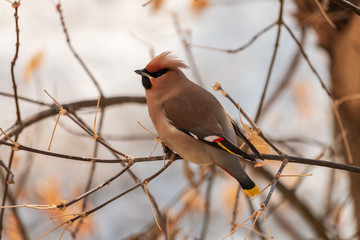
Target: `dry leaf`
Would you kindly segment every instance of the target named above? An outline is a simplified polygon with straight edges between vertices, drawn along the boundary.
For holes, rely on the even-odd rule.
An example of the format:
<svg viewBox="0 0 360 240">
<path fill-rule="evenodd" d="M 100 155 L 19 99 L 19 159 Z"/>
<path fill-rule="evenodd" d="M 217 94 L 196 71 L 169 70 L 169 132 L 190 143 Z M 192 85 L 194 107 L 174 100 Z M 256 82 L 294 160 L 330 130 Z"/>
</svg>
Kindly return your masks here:
<svg viewBox="0 0 360 240">
<path fill-rule="evenodd" d="M 62 201 L 64 201 L 64 198 L 61 193 L 62 193 L 61 188 L 62 190 L 61 181 L 57 178 L 52 176 L 40 184 L 38 184 L 36 189 L 38 196 L 38 201 L 43 204 L 58 204 Z M 75 215 L 80 213 L 82 209 L 81 210 L 83 199 L 75 204 L 63 210 L 51 211 L 45 211 L 52 219 L 57 225 L 68 220 L 74 217 Z M 83 218 L 83 222 L 79 230 L 78 235 L 85 236 L 89 236 L 93 232 L 95 224 L 94 221 L 93 216 L 87 216 L 89 217 Z M 72 195 L 72 199 L 82 194 L 81 187 L 79 186 L 73 186 Z M 76 229 L 75 228 L 79 221 L 70 228 Z M 90 204 L 87 204 L 88 208 L 91 208 Z"/>
<path fill-rule="evenodd" d="M 261 154 L 270 154 L 270 147 L 258 134 L 255 130 L 243 122 L 240 117 L 240 119 L 241 123 L 249 140 Z M 266 160 L 262 162 L 258 162 L 253 166 L 256 167 L 260 167 L 270 162 L 269 160 Z"/>
<path fill-rule="evenodd" d="M 160 9 L 163 5 L 165 1 L 163 0 L 152 0 L 151 2 L 152 10 L 155 11 L 161 10 Z"/>
<path fill-rule="evenodd" d="M 79 229 L 78 235 L 82 236 L 83 237 L 91 235 L 94 231 L 95 224 L 95 220 L 93 216 L 94 215 L 91 215 L 84 218 L 81 226 Z M 73 198 L 80 196 L 83 192 L 82 193 L 83 189 L 78 185 L 77 184 L 74 188 L 73 192 L 72 197 Z M 70 212 L 74 212 L 78 213 L 83 209 L 81 209 L 83 202 L 83 200 L 82 200 L 71 209 L 71 210 L 72 211 L 68 210 Z M 88 201 L 87 205 L 87 209 L 91 209 L 92 207 L 90 203 Z M 74 230 L 75 228 L 77 224 L 76 223 L 73 227 Z"/>
<path fill-rule="evenodd" d="M 42 66 L 44 59 L 44 52 L 45 51 L 41 50 L 34 55 L 32 57 L 27 64 L 25 68 L 24 74 L 23 76 L 24 82 L 29 82 L 29 81 L 36 71 Z"/>
<path fill-rule="evenodd" d="M 309 117 L 312 113 L 312 104 L 310 96 L 311 96 L 311 91 L 312 87 L 310 83 L 309 82 L 304 80 L 297 83 L 296 84 L 293 88 L 293 98 L 296 105 L 297 109 L 301 116 Z"/>
<path fill-rule="evenodd" d="M 197 13 L 198 13 L 204 10 L 210 5 L 209 0 L 191 0 L 191 9 Z"/>
</svg>

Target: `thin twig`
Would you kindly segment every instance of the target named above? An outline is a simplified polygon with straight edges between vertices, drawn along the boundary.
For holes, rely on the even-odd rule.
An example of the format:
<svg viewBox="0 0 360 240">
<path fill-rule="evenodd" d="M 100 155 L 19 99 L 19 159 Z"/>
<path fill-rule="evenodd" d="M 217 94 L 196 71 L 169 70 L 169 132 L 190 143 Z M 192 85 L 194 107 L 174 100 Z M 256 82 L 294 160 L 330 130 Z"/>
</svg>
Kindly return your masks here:
<svg viewBox="0 0 360 240">
<path fill-rule="evenodd" d="M 285 158 L 277 173 L 274 179 L 270 190 L 264 202 L 263 201 L 263 206 L 261 206 L 261 210 L 264 212 L 268 204 L 275 189 L 276 185 L 278 181 L 278 179 L 286 165 L 287 165 L 288 162 Z"/>
<path fill-rule="evenodd" d="M 1 206 L 4 206 L 7 198 L 8 197 L 9 185 L 10 177 L 12 176 L 10 173 L 13 162 L 15 150 L 11 150 L 9 161 L 7 168 L 8 168 L 10 172 L 7 172 L 4 184 L 4 194 L 2 199 Z M 0 211 L 0 239 L 2 238 L 3 226 L 3 220 L 5 213 L 5 209 L 2 208 Z M 18 133 L 15 137 L 14 141 L 17 142 L 19 135 Z"/>
<path fill-rule="evenodd" d="M 360 98 L 360 94 L 355 94 L 351 95 L 345 96 L 338 100 L 334 100 L 332 106 L 333 110 L 335 114 L 336 119 L 339 126 L 342 137 L 342 138 L 346 152 L 348 159 L 347 158 L 349 164 L 353 163 L 353 160 L 350 147 L 346 133 L 344 125 L 338 110 L 340 105 L 345 102 L 355 100 L 359 100 Z"/>
<path fill-rule="evenodd" d="M 333 94 L 328 88 L 325 84 L 323 80 L 310 61 L 302 46 L 300 41 L 297 39 L 295 35 L 289 27 L 284 21 L 282 24 L 286 29 L 291 36 L 297 45 L 301 52 L 304 58 L 308 64 L 310 68 L 317 78 L 320 83 L 322 87 L 325 91 L 331 100 L 334 100 L 334 96 Z"/>
<path fill-rule="evenodd" d="M 181 29 L 180 21 L 177 14 L 173 13 L 172 15 L 174 26 L 178 36 L 180 39 L 182 43 L 188 60 L 190 64 L 191 68 L 190 68 L 192 72 L 194 77 L 200 86 L 203 86 L 204 84 L 199 72 L 191 50 L 189 47 L 188 41 L 186 40 L 186 36 L 182 28 Z"/>
<path fill-rule="evenodd" d="M 333 111 L 334 111 L 336 120 L 339 126 L 342 137 L 342 138 L 346 152 L 347 158 L 347 162 L 351 164 L 352 162 L 353 164 L 353 160 L 351 152 L 350 147 L 346 133 L 344 125 L 338 110 L 337 105 L 337 101 L 335 100 L 332 105 Z"/>
<path fill-rule="evenodd" d="M 208 231 L 209 224 L 210 218 L 210 214 L 211 198 L 211 194 L 213 186 L 215 171 L 215 170 L 214 166 L 211 166 L 211 171 L 208 178 L 208 182 L 206 190 L 206 196 L 205 209 L 205 213 L 203 219 L 203 223 L 200 238 L 198 239 L 203 240 L 207 239 L 206 238 L 206 235 Z"/>
<path fill-rule="evenodd" d="M 84 194 L 83 194 L 79 196 L 74 199 L 62 204 L 55 206 L 59 209 L 63 209 L 64 207 L 68 207 L 73 204 L 83 199 L 101 189 L 106 186 L 110 185 L 111 182 L 119 177 L 129 169 L 133 164 L 134 163 L 130 162 L 128 164 L 115 175 L 105 181 L 101 184 L 90 190 L 89 188 Z M 84 209 L 81 210 L 84 211 Z"/>
<path fill-rule="evenodd" d="M 65 22 L 62 9 L 61 10 L 61 6 L 60 1 L 56 4 L 56 10 L 59 14 L 60 19 L 62 28 L 66 38 L 66 41 L 70 50 L 74 56 L 78 61 L 87 74 L 90 78 L 97 89 L 101 97 L 101 98 L 105 99 L 105 97 L 103 93 L 103 91 L 94 76 L 91 72 L 89 68 L 87 67 L 85 63 L 82 59 L 78 54 L 72 44 L 70 40 L 70 38 Z"/>
<path fill-rule="evenodd" d="M 238 212 L 239 201 L 240 199 L 241 185 L 238 185 L 237 189 L 235 201 L 232 214 L 231 227 L 231 231 L 236 227 L 235 223 L 236 221 L 236 219 Z"/>
<path fill-rule="evenodd" d="M 143 187 L 146 194 L 149 200 L 151 209 L 155 220 L 157 226 L 160 231 L 164 231 L 163 230 L 160 225 L 157 219 L 153 206 L 152 201 L 149 194 L 146 186 L 148 183 L 149 182 L 145 182 Z"/>
<path fill-rule="evenodd" d="M 94 137 L 93 139 L 95 142 L 93 154 L 93 158 L 96 158 L 98 154 L 99 144 L 96 140 L 99 137 L 95 130 L 96 128 L 96 122 L 97 114 L 100 102 L 101 96 L 99 96 L 96 109 L 94 120 Z M 96 166 L 96 162 L 92 161 L 89 176 L 86 184 L 85 191 L 86 193 L 90 190 L 93 180 L 95 174 Z M 101 134 L 105 113 L 104 108 L 102 108 L 100 119 L 99 127 L 98 131 L 100 135 Z M 72 237 L 75 238 L 83 222 L 83 218 L 81 218 L 75 229 L 72 233 Z M 83 202 L 82 203 L 81 211 L 84 212 L 86 208 L 88 198 L 85 197 Z M 128 165 L 122 170 L 124 172 L 134 163 L 130 161 Z M 120 172 L 120 174 L 115 176 L 117 177 L 116 178 L 122 174 L 122 172 Z M 107 181 L 108 185 L 111 182 Z"/>
<path fill-rule="evenodd" d="M 313 210 L 300 200 L 296 195 L 294 190 L 297 190 L 295 189 L 289 189 L 282 184 L 281 182 L 277 182 L 277 183 L 276 187 L 278 191 L 282 193 L 282 194 L 291 204 L 293 206 L 298 210 L 299 214 L 303 216 L 310 227 L 318 234 L 321 239 L 329 239 L 327 236 L 327 231 L 321 221 L 314 215 Z M 259 174 L 267 179 L 271 181 L 275 181 L 272 173 L 263 168 L 260 168 L 256 170 L 259 171 Z"/>
<path fill-rule="evenodd" d="M 99 137 L 97 133 L 96 132 L 96 125 L 97 115 L 99 107 L 100 99 L 101 101 L 101 96 L 99 96 L 98 99 L 96 110 L 94 120 L 94 126 L 93 130 L 94 134 L 93 139 L 96 143 L 97 138 Z M 97 143 L 95 146 L 95 150 L 96 148 Z M 104 118 L 102 117 L 101 117 L 102 119 Z M 96 149 L 95 151 L 97 151 Z M 96 157 L 95 155 L 94 157 Z M 102 115 L 103 117 L 103 114 Z"/>
<path fill-rule="evenodd" d="M 275 61 L 277 55 L 279 43 L 280 41 L 281 31 L 281 27 L 283 22 L 282 17 L 283 19 L 283 8 L 284 4 L 283 0 L 279 0 L 280 4 L 279 9 L 279 14 L 277 22 L 278 27 L 277 32 L 274 49 L 268 72 L 265 83 L 262 93 L 260 101 L 254 121 L 255 123 L 259 120 L 263 105 L 265 97 L 268 87 L 270 80 L 271 75 Z"/>
<path fill-rule="evenodd" d="M 99 136 L 98 137 L 97 139 L 96 137 L 96 141 L 103 145 L 103 146 L 107 148 L 113 152 L 114 152 L 127 159 L 132 159 L 132 157 L 113 148 L 112 146 Z M 72 115 L 69 113 L 67 113 L 66 116 L 68 117 L 75 123 L 82 128 L 85 132 L 89 134 L 90 137 L 94 136 L 94 133 L 90 130 L 88 129 Z"/>
<path fill-rule="evenodd" d="M 82 127 L 86 132 L 91 133 L 91 128 L 88 126 L 86 124 L 82 119 L 75 114 L 74 113 L 74 118 L 80 123 Z M 141 181 L 133 172 L 129 167 L 126 171 L 129 174 L 136 184 L 140 183 Z M 125 164 L 116 153 L 109 148 L 110 151 L 114 156 L 120 163 L 124 168 L 125 166 Z M 157 206 L 156 202 L 154 205 L 154 206 L 157 213 L 159 213 Z M 133 159 L 130 159 L 130 163 L 132 160 Z M 150 191 L 149 194 L 151 197 Z M 159 215 L 161 214 L 157 214 Z M 165 236 L 167 236 L 166 234 Z"/>
<path fill-rule="evenodd" d="M 17 88 L 14 71 L 16 62 L 18 57 L 20 43 L 19 38 L 19 33 L 20 31 L 18 23 L 19 16 L 18 15 L 18 9 L 20 6 L 20 0 L 12 2 L 12 6 L 14 9 L 15 28 L 16 34 L 16 42 L 15 47 L 16 45 L 15 53 L 13 59 L 11 63 L 11 76 L 13 87 L 14 93 L 14 97 L 16 108 L 17 119 L 17 123 L 21 123 L 21 116 L 18 98 Z"/>
<path fill-rule="evenodd" d="M 320 2 L 318 1 L 320 0 L 314 0 L 314 1 L 319 9 L 321 13 L 330 26 L 334 29 L 337 29 L 336 26 L 328 16 L 322 6 Z"/>
<path fill-rule="evenodd" d="M 115 149 L 108 144 L 108 143 L 95 133 L 90 130 L 84 126 L 82 122 L 80 122 L 75 118 L 59 103 L 45 90 L 44 90 L 48 95 L 56 104 L 59 108 L 60 109 L 59 114 L 64 115 L 65 115 L 68 117 L 79 126 L 87 133 L 93 138 L 93 139 L 112 151 L 128 159 L 131 159 L 132 157 Z M 97 102 L 97 106 L 99 106 L 99 98 Z M 56 124 L 55 126 L 54 130 L 56 128 Z M 96 137 L 92 137 L 94 136 L 96 136 Z"/>
<path fill-rule="evenodd" d="M 111 163 L 119 163 L 123 162 L 126 163 L 130 161 L 129 159 L 105 159 L 89 157 L 84 157 L 72 155 L 68 155 L 59 153 L 51 152 L 29 147 L 23 145 L 19 145 L 18 148 L 19 151 L 23 150 L 24 151 L 30 152 L 43 155 L 61 158 L 71 160 L 87 162 Z M 0 145 L 6 145 L 11 147 L 15 146 L 11 143 L 9 143 L 4 141 L 0 141 Z M 145 159 L 140 158 L 139 161 L 144 161 Z"/>
<path fill-rule="evenodd" d="M 14 175 L 9 167 L 5 165 L 5 164 L 1 159 L 0 161 L 0 166 L 4 168 L 4 169 L 7 173 L 7 175 L 5 183 L 7 184 L 11 184 L 15 183 L 14 180 Z M 0 128 L 0 131 L 12 142 L 13 146 L 11 149 L 13 151 L 17 151 L 20 144 L 15 141 L 14 141 L 7 136 L 5 132 Z"/>
<path fill-rule="evenodd" d="M 329 1 L 333 2 L 338 5 L 349 11 L 350 11 L 360 16 L 360 7 L 359 7 L 352 3 L 347 0 L 331 0 Z"/>
<path fill-rule="evenodd" d="M 229 236 L 232 235 L 235 231 L 252 218 L 255 217 L 256 213 L 255 211 L 251 216 L 250 216 L 244 221 L 236 227 L 228 234 L 223 238 L 221 239 L 224 240 Z"/>
<path fill-rule="evenodd" d="M 231 54 L 237 53 L 244 50 L 250 46 L 262 35 L 268 31 L 272 28 L 278 23 L 276 22 L 274 22 L 267 26 L 263 29 L 254 35 L 248 42 L 241 46 L 237 48 L 233 49 L 226 49 L 213 47 L 195 44 L 191 43 L 186 43 L 191 47 L 200 48 L 210 50 L 223 52 Z"/>
<path fill-rule="evenodd" d="M 49 156 L 57 157 L 72 160 L 91 162 L 93 161 L 101 163 L 113 164 L 116 163 L 126 163 L 132 161 L 135 163 L 143 162 L 156 161 L 163 161 L 163 156 L 142 157 L 130 159 L 104 159 L 88 158 L 76 156 L 62 154 L 45 151 L 40 150 L 32 148 L 23 145 L 19 145 L 19 150 L 23 150 Z M 276 161 L 282 161 L 285 159 L 292 163 L 304 164 L 309 165 L 325 167 L 357 173 L 360 173 L 360 167 L 346 164 L 339 163 L 323 160 L 319 160 L 286 155 L 286 156 L 267 154 L 261 154 L 266 159 Z M 13 146 L 13 144 L 4 141 L 0 141 L 0 144 L 9 146 Z M 175 155 L 174 160 L 183 159 L 179 155 Z M 258 157 L 254 154 L 248 154 L 254 158 Z"/>
<path fill-rule="evenodd" d="M 145 184 L 145 182 L 149 183 L 149 182 L 160 174 L 172 164 L 172 161 L 168 161 L 168 162 L 165 167 L 162 168 L 157 172 L 148 178 L 143 180 L 144 181 L 140 182 L 132 187 L 114 197 L 102 204 L 97 207 L 85 212 L 84 215 L 84 216 L 88 216 L 93 213 L 106 206 L 112 202 L 123 196 L 132 191 Z M 80 216 L 78 216 L 74 218 L 69 221 L 74 222 L 80 218 Z"/>
<path fill-rule="evenodd" d="M 147 47 L 148 47 L 149 51 L 149 55 L 151 59 L 155 57 L 155 49 L 153 45 L 145 40 L 137 36 L 135 33 L 131 32 L 129 33 L 136 39 Z"/>
<path fill-rule="evenodd" d="M 281 96 L 281 93 L 285 90 L 287 85 L 289 84 L 292 79 L 292 77 L 296 71 L 300 61 L 301 53 L 299 49 L 297 49 L 287 69 L 287 70 L 283 76 L 282 79 L 277 87 L 269 97 L 267 101 L 265 103 L 261 114 L 259 120 L 263 117 L 265 113 L 269 110 L 271 106 L 275 101 L 277 99 Z M 304 28 L 301 28 L 301 34 L 300 41 L 302 46 L 305 40 L 306 32 Z"/>
<path fill-rule="evenodd" d="M 16 143 L 20 132 L 23 130 L 23 126 L 22 122 L 20 109 L 16 83 L 15 76 L 15 65 L 18 57 L 20 42 L 20 31 L 18 22 L 19 18 L 18 13 L 18 9 L 20 6 L 20 0 L 16 1 L 10 2 L 14 10 L 15 28 L 16 35 L 15 52 L 13 59 L 11 62 L 11 67 L 10 67 L 12 83 L 14 92 L 14 98 L 16 109 L 16 113 L 17 119 L 15 124 L 17 124 L 20 126 L 19 131 L 14 138 Z M 13 176 L 11 169 L 13 161 L 14 155 L 14 150 L 11 150 L 11 152 L 7 168 L 8 170 L 5 178 L 4 187 L 4 194 L 2 200 L 2 206 L 4 206 L 7 198 L 8 192 L 9 182 Z M 1 208 L 0 215 L 0 239 L 2 238 L 3 226 L 3 221 L 5 210 Z"/>
<path fill-rule="evenodd" d="M 59 110 L 53 103 L 49 109 L 43 110 L 31 116 L 26 119 L 22 120 L 22 123 L 17 123 L 5 131 L 9 137 L 11 137 L 21 132 L 21 130 L 32 125 L 33 124 L 38 122 L 51 116 L 58 114 Z M 145 97 L 118 96 L 114 97 L 110 97 L 101 103 L 101 107 L 105 107 L 127 103 L 131 103 L 146 104 L 146 100 Z M 92 100 L 84 100 L 73 102 L 66 104 L 62 104 L 63 108 L 70 112 L 74 113 L 76 111 L 87 108 L 92 107 L 97 104 L 97 98 Z M 0 136 L 0 140 L 6 139 L 5 136 Z"/>
<path fill-rule="evenodd" d="M 69 221 L 66 221 L 62 223 L 53 228 L 45 233 L 34 239 L 32 240 L 37 240 L 43 237 L 44 236 L 45 236 L 50 233 L 64 225 L 69 223 Z"/>
<path fill-rule="evenodd" d="M 31 103 L 37 104 L 43 106 L 50 106 L 52 105 L 41 101 L 36 100 L 21 96 L 18 96 L 18 99 L 21 100 Z M 14 94 L 11 94 L 3 92 L 0 91 L 0 94 L 1 96 L 10 97 L 14 98 Z"/>
<path fill-rule="evenodd" d="M 156 202 L 152 195 L 148 190 L 147 194 L 150 198 L 152 202 L 157 215 L 161 220 L 161 214 L 158 207 Z M 75 120 L 80 123 L 81 127 L 87 132 L 91 132 L 91 130 L 89 126 L 87 126 L 85 122 L 80 118 L 76 115 L 74 115 Z M 139 183 L 140 179 L 135 175 L 131 169 L 127 169 L 127 173 L 132 177 L 135 183 Z M 143 180 L 149 182 L 154 178 L 157 176 L 168 167 L 168 163 L 157 173 L 152 176 L 150 178 Z M 119 160 L 121 165 L 124 166 L 125 163 L 119 158 L 115 151 L 114 151 L 110 148 L 108 148 L 113 155 Z M 170 162 L 172 162 L 181 157 L 172 153 L 170 157 L 169 155 Z M 162 220 L 160 223 L 164 230 L 165 240 L 168 236 L 166 230 L 165 224 L 164 224 Z M 134 158 L 129 158 L 131 159 L 126 159 L 132 162 Z M 149 158 L 142 158 L 141 161 L 145 160 Z M 160 157 L 161 160 L 164 157 Z"/>
</svg>

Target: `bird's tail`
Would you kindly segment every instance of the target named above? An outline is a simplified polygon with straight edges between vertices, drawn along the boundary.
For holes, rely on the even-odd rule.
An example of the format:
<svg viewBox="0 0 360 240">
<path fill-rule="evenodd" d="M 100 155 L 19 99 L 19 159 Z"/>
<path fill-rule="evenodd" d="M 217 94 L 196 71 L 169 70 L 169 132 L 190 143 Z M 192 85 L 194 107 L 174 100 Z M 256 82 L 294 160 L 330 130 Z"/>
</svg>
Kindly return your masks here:
<svg viewBox="0 0 360 240">
<path fill-rule="evenodd" d="M 247 176 L 247 178 L 245 179 L 242 178 L 241 180 L 237 179 L 239 182 L 244 191 L 248 196 L 253 197 L 259 194 L 260 192 L 260 191 L 257 185 Z"/>
<path fill-rule="evenodd" d="M 238 161 L 237 164 L 228 165 L 224 166 L 224 163 L 228 164 L 231 162 L 229 161 L 222 162 L 215 162 L 216 165 L 220 167 L 237 180 L 240 184 L 244 191 L 248 196 L 253 197 L 259 194 L 260 192 L 259 188 L 258 187 L 251 179 L 243 169 L 239 163 Z"/>
</svg>

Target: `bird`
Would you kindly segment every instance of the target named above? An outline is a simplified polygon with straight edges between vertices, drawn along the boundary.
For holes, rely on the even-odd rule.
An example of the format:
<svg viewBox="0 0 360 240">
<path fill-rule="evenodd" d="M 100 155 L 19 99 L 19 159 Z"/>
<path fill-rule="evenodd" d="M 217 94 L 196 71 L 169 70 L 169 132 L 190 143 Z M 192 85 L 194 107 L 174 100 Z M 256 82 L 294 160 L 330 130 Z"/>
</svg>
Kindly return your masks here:
<svg viewBox="0 0 360 240">
<path fill-rule="evenodd" d="M 237 180 L 247 195 L 253 197 L 260 193 L 258 186 L 254 183 L 244 170 L 241 165 L 239 157 L 244 158 L 255 162 L 255 158 L 240 149 L 237 145 L 237 139 L 240 137 L 251 149 L 258 158 L 263 159 L 261 155 L 241 131 L 234 121 L 226 112 L 215 96 L 186 77 L 182 70 L 188 68 L 186 64 L 172 55 L 171 52 L 167 51 L 160 54 L 152 59 L 143 69 L 135 70 L 135 72 L 141 76 L 142 82 L 145 92 L 149 115 L 156 130 L 162 142 L 171 150 L 181 156 L 185 160 L 201 165 L 217 165 Z"/>
</svg>

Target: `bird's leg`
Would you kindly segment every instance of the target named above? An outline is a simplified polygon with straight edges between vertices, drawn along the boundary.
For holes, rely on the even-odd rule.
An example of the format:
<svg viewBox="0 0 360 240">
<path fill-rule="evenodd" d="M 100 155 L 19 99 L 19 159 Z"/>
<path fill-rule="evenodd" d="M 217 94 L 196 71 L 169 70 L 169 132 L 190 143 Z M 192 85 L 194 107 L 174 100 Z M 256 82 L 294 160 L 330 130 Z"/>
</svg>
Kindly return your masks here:
<svg viewBox="0 0 360 240">
<path fill-rule="evenodd" d="M 164 153 L 166 157 L 166 158 L 170 158 L 173 152 L 169 147 L 167 147 L 165 143 L 161 141 L 162 148 Z"/>
</svg>

